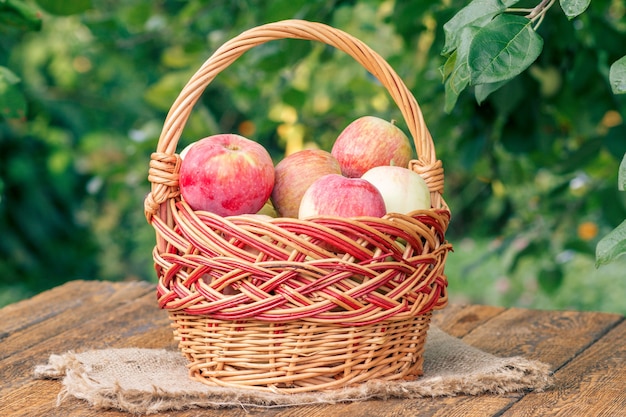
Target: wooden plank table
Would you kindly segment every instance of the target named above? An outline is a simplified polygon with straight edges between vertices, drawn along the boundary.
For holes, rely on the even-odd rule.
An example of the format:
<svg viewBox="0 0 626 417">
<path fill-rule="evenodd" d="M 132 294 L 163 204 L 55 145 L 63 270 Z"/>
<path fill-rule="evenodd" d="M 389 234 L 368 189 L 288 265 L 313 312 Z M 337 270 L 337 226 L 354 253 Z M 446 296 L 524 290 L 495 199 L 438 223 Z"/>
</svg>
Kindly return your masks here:
<svg viewBox="0 0 626 417">
<path fill-rule="evenodd" d="M 376 400 L 354 403 L 266 409 L 191 410 L 159 414 L 175 417 L 206 416 L 314 417 L 357 416 L 618 416 L 626 416 L 626 322 L 621 315 L 595 312 L 545 311 L 474 305 L 451 305 L 434 315 L 434 322 L 444 330 L 469 344 L 499 356 L 521 355 L 529 359 L 540 360 L 550 365 L 555 377 L 553 387 L 543 393 L 528 392 L 499 395 L 466 396 L 401 400 Z M 86 402 L 73 398 L 67 399 L 57 407 L 57 396 L 61 388 L 61 381 L 33 379 L 33 367 L 47 361 L 50 354 L 113 347 L 136 347 L 176 349 L 166 313 L 157 309 L 154 285 L 143 282 L 116 283 L 93 281 L 73 281 L 29 299 L 8 306 L 0 310 L 0 416 L 44 416 L 117 417 L 130 415 L 119 411 L 94 409 Z"/>
</svg>

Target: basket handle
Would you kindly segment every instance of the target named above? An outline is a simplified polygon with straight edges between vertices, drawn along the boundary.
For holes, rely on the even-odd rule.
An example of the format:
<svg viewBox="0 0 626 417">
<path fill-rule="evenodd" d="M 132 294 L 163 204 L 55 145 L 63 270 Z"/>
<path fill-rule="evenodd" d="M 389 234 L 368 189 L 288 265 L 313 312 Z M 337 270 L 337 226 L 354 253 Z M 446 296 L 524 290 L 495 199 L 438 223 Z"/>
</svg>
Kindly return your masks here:
<svg viewBox="0 0 626 417">
<path fill-rule="evenodd" d="M 170 109 L 165 120 L 157 146 L 156 152 L 152 154 L 148 179 L 152 184 L 152 189 L 145 202 L 145 210 L 148 221 L 158 212 L 162 203 L 169 199 L 178 195 L 178 175 L 180 159 L 175 153 L 178 141 L 194 105 L 210 82 L 223 70 L 249 49 L 272 40 L 285 39 L 298 39 L 319 41 L 334 47 L 348 54 L 379 80 L 389 93 L 399 108 L 415 143 L 418 159 L 410 162 L 409 167 L 421 175 L 426 181 L 431 192 L 432 205 L 436 208 L 448 208 L 442 197 L 444 179 L 442 164 L 436 157 L 434 144 L 416 100 L 401 79 L 382 57 L 361 41 L 345 32 L 321 23 L 299 20 L 284 20 L 256 27 L 243 32 L 225 43 L 210 56 L 184 87 Z"/>
</svg>

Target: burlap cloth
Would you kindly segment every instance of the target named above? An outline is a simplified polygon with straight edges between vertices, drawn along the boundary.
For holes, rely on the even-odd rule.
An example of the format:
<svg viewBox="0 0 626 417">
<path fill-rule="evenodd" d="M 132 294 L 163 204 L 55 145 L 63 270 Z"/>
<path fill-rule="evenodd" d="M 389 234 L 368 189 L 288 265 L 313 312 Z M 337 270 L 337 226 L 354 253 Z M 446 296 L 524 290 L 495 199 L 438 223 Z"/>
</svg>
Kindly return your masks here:
<svg viewBox="0 0 626 417">
<path fill-rule="evenodd" d="M 191 408 L 254 407 L 278 407 L 366 400 L 376 398 L 407 398 L 464 395 L 487 393 L 499 394 L 524 390 L 543 390 L 550 385 L 551 375 L 548 365 L 520 357 L 498 357 L 473 347 L 433 326 L 428 333 L 424 357 L 424 375 L 415 381 L 385 382 L 372 380 L 357 386 L 326 392 L 301 393 L 288 395 L 219 387 L 211 387 L 190 378 L 186 366 L 187 360 L 177 351 L 132 348 L 95 350 L 78 353 L 69 352 L 61 355 L 51 355 L 47 364 L 36 366 L 35 378 L 63 379 L 63 387 L 58 398 L 59 405 L 68 395 L 85 400 L 95 407 L 116 409 L 141 414 L 146 414 Z"/>
</svg>

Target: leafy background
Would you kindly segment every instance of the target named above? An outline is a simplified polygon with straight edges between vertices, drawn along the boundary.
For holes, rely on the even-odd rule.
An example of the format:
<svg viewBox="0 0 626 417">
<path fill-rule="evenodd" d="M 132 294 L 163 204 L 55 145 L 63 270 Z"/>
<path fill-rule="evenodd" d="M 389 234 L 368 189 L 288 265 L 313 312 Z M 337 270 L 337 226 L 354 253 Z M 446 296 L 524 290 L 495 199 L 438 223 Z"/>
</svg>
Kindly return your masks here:
<svg viewBox="0 0 626 417">
<path fill-rule="evenodd" d="M 557 1 L 548 9 L 535 33 L 541 37 L 541 51 L 528 67 L 494 88 L 492 78 L 486 83 L 449 81 L 457 62 L 452 60 L 445 27 L 469 2 L 453 0 L 375 1 L 222 0 L 212 1 L 81 0 L 72 2 L 5 0 L 0 5 L 0 306 L 73 279 L 154 280 L 151 253 L 155 235 L 143 216 L 143 199 L 148 191 L 147 168 L 167 110 L 188 78 L 219 45 L 248 28 L 279 19 L 299 18 L 325 22 L 355 35 L 385 57 L 411 89 L 421 106 L 446 171 L 446 199 L 454 214 L 448 237 L 456 248 L 446 264 L 452 301 L 527 307 L 588 309 L 626 313 L 625 258 L 595 268 L 596 243 L 626 219 L 626 193 L 618 191 L 618 168 L 626 150 L 626 95 L 614 94 L 609 81 L 609 67 L 626 53 L 626 8 L 620 0 L 594 0 L 583 13 L 569 20 Z M 348 122 L 367 113 L 401 121 L 400 114 L 381 87 L 346 55 L 320 44 L 285 39 L 252 49 L 225 71 L 207 89 L 185 128 L 179 147 L 215 132 L 235 132 L 251 137 L 266 146 L 275 159 L 310 143 L 326 148 Z M 475 0 L 483 10 L 493 4 L 518 3 Z M 533 8 L 539 1 L 520 1 L 514 8 Z M 518 26 L 524 13 L 509 13 Z"/>
</svg>

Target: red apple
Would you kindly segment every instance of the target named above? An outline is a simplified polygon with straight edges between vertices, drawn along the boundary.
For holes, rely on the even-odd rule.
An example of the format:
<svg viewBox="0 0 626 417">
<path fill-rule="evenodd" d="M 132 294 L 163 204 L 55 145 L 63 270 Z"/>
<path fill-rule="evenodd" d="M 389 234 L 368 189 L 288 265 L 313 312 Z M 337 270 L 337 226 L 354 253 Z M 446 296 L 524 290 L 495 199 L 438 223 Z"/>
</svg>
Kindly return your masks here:
<svg viewBox="0 0 626 417">
<path fill-rule="evenodd" d="M 382 217 L 386 212 L 384 201 L 379 191 L 368 181 L 358 178 L 349 178 L 336 174 L 327 174 L 316 180 L 304 193 L 300 206 L 298 218 L 302 219 L 322 215 L 327 215 L 345 217 L 356 217 L 363 216 Z"/>
<path fill-rule="evenodd" d="M 301 200 L 305 192 L 314 181 L 324 175 L 331 174 L 340 174 L 341 170 L 338 162 L 329 152 L 318 149 L 306 149 L 289 155 L 279 162 L 275 168 L 275 183 L 271 198 L 275 208 L 279 216 L 297 218 Z"/>
<path fill-rule="evenodd" d="M 179 186 L 184 199 L 192 209 L 212 212 L 221 216 L 227 216 L 258 212 L 269 198 L 274 184 L 274 167 L 272 159 L 264 147 L 257 143 L 241 136 L 233 134 L 218 134 L 200 140 L 190 147 L 181 164 L 179 176 Z"/>
<path fill-rule="evenodd" d="M 366 180 L 374 185 L 380 192 L 385 202 L 387 212 L 406 214 L 416 210 L 425 210 L 431 208 L 430 192 L 424 179 L 418 174 L 410 169 L 398 166 L 379 166 L 368 170 L 361 178 Z"/>
<path fill-rule="evenodd" d="M 407 167 L 412 155 L 412 149 L 408 138 L 403 131 L 392 123 L 374 116 L 364 116 L 352 122 L 340 133 L 331 150 L 331 154 L 339 161 L 343 176 L 358 178 L 371 168 L 378 166 L 390 165 Z"/>
</svg>

